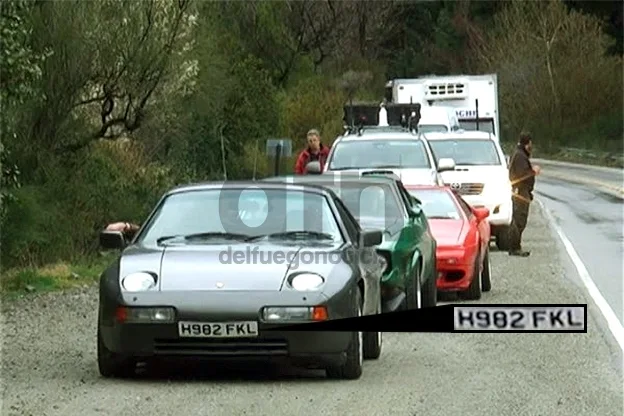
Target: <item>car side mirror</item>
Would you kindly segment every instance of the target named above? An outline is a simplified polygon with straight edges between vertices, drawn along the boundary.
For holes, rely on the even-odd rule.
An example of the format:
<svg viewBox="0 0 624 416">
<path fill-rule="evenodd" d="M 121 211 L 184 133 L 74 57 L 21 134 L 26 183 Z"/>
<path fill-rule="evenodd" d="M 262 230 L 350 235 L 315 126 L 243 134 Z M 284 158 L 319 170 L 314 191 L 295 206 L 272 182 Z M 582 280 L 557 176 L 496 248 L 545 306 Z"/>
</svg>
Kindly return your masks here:
<svg viewBox="0 0 624 416">
<path fill-rule="evenodd" d="M 450 158 L 440 158 L 438 162 L 438 172 L 452 171 L 454 170 L 456 165 L 454 159 Z"/>
<path fill-rule="evenodd" d="M 408 209 L 408 213 L 409 217 L 413 219 L 416 218 L 421 215 L 422 211 L 422 208 L 418 205 Z"/>
<path fill-rule="evenodd" d="M 474 214 L 478 221 L 480 222 L 484 220 L 488 217 L 489 217 L 490 213 L 489 209 L 484 207 L 479 207 L 473 209 Z"/>
<path fill-rule="evenodd" d="M 112 250 L 125 248 L 126 244 L 126 240 L 122 232 L 116 231 L 101 231 L 99 238 L 100 246 L 105 249 L 112 249 Z"/>
<path fill-rule="evenodd" d="M 321 174 L 322 172 L 321 166 L 320 162 L 316 161 L 311 161 L 313 162 L 309 162 L 306 166 L 306 172 L 309 174 Z"/>
<path fill-rule="evenodd" d="M 368 231 L 363 231 L 361 234 L 361 245 L 364 247 L 371 247 L 376 246 L 382 243 L 383 239 L 383 232 L 380 230 L 370 230 Z"/>
</svg>

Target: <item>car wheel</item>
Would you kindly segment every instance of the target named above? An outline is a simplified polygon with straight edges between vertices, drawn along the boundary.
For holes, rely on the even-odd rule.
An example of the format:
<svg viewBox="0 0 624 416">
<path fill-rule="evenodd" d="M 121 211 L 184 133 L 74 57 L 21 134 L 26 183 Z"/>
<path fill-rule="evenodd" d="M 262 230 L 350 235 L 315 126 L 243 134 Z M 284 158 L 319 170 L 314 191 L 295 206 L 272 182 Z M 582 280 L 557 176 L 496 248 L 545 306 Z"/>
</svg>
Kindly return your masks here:
<svg viewBox="0 0 624 416">
<path fill-rule="evenodd" d="M 383 340 L 382 339 L 382 332 L 368 332 L 364 334 L 364 359 L 378 359 L 381 354 Z M 381 305 L 381 299 L 380 297 L 378 308 L 378 314 L 382 312 Z"/>
<path fill-rule="evenodd" d="M 98 328 L 97 337 L 97 355 L 99 372 L 104 377 L 108 378 L 115 377 L 126 378 L 134 375 L 136 367 L 136 362 L 133 358 L 117 354 L 109 350 L 105 345 L 102 339 L 100 332 Z"/>
<path fill-rule="evenodd" d="M 486 251 L 483 262 L 483 270 L 481 278 L 482 292 L 489 292 L 491 289 L 491 265 L 489 257 L 489 249 L 486 249 Z"/>
<path fill-rule="evenodd" d="M 437 273 L 434 266 L 433 276 L 431 276 L 427 279 L 423 289 L 422 290 L 422 307 L 435 307 L 437 304 L 437 288 L 436 281 Z"/>
<path fill-rule="evenodd" d="M 421 286 L 420 267 L 419 263 L 415 268 L 414 276 L 413 281 L 409 282 L 406 288 L 406 307 L 408 310 L 419 309 L 422 307 L 422 293 Z"/>
<path fill-rule="evenodd" d="M 478 261 L 475 261 L 475 266 L 473 272 L 473 276 L 470 285 L 466 291 L 462 293 L 462 298 L 469 300 L 479 300 L 481 297 L 481 287 L 482 285 L 481 280 L 480 265 Z M 480 256 L 477 252 L 477 260 Z"/>
<path fill-rule="evenodd" d="M 344 365 L 328 367 L 326 371 L 329 378 L 338 379 L 358 379 L 361 377 L 362 373 L 364 354 L 364 341 L 363 332 L 358 331 L 352 333 L 351 341 L 346 352 L 347 356 Z M 362 298 L 359 290 L 356 290 L 356 299 L 355 299 L 358 317 L 362 316 Z"/>
</svg>

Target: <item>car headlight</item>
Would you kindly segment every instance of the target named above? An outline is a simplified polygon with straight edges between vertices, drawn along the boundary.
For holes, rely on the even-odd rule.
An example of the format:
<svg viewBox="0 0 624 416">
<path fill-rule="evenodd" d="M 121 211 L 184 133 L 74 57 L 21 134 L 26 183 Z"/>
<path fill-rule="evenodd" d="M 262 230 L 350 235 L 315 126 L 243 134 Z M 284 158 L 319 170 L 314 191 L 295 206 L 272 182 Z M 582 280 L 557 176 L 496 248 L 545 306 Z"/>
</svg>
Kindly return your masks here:
<svg viewBox="0 0 624 416">
<path fill-rule="evenodd" d="M 465 254 L 464 250 L 460 247 L 455 247 L 455 248 L 438 252 L 436 256 L 439 264 L 451 265 L 455 265 L 464 263 L 464 258 Z"/>
<path fill-rule="evenodd" d="M 306 291 L 315 290 L 319 288 L 323 284 L 325 280 L 320 275 L 312 273 L 302 273 L 296 275 L 291 279 L 290 283 L 292 287 L 296 290 L 301 291 Z"/>
<path fill-rule="evenodd" d="M 138 273 L 133 273 L 123 278 L 122 283 L 123 288 L 128 291 L 132 292 L 145 291 L 150 289 L 156 286 L 156 278 L 152 274 L 145 272 L 136 272 Z"/>
</svg>

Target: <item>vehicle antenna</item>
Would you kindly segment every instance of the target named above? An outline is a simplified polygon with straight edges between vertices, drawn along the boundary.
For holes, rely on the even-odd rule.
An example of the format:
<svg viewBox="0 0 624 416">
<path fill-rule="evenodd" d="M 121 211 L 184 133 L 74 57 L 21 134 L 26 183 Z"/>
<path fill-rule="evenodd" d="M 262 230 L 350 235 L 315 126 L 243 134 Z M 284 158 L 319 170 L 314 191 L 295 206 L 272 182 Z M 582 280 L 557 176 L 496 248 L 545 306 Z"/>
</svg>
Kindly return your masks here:
<svg viewBox="0 0 624 416">
<path fill-rule="evenodd" d="M 227 169 L 226 165 L 225 148 L 223 133 L 224 127 L 225 129 L 225 124 L 222 124 L 219 130 L 221 145 L 222 159 L 224 178 L 224 180 L 227 181 Z"/>
<path fill-rule="evenodd" d="M 258 157 L 259 143 L 259 138 L 257 138 L 256 141 L 256 150 L 254 158 L 254 166 L 253 175 L 252 179 L 255 181 L 256 180 L 257 164 Z"/>
</svg>

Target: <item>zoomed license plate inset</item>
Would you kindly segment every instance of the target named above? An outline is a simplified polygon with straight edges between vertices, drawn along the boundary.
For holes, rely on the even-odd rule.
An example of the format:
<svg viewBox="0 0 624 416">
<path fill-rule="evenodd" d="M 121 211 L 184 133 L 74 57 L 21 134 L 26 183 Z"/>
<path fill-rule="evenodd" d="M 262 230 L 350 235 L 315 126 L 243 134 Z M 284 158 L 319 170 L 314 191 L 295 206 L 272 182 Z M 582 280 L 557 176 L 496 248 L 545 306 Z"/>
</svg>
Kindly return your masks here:
<svg viewBox="0 0 624 416">
<path fill-rule="evenodd" d="M 179 330 L 179 337 L 185 337 L 214 338 L 229 338 L 254 337 L 258 337 L 258 323 L 254 321 L 244 321 L 242 322 L 225 322 L 221 323 L 209 322 L 179 322 L 178 326 Z"/>
<path fill-rule="evenodd" d="M 507 305 L 503 306 L 489 305 L 481 306 L 454 306 L 454 331 L 495 331 L 518 332 L 524 331 L 537 332 L 586 332 L 586 305 Z"/>
</svg>

